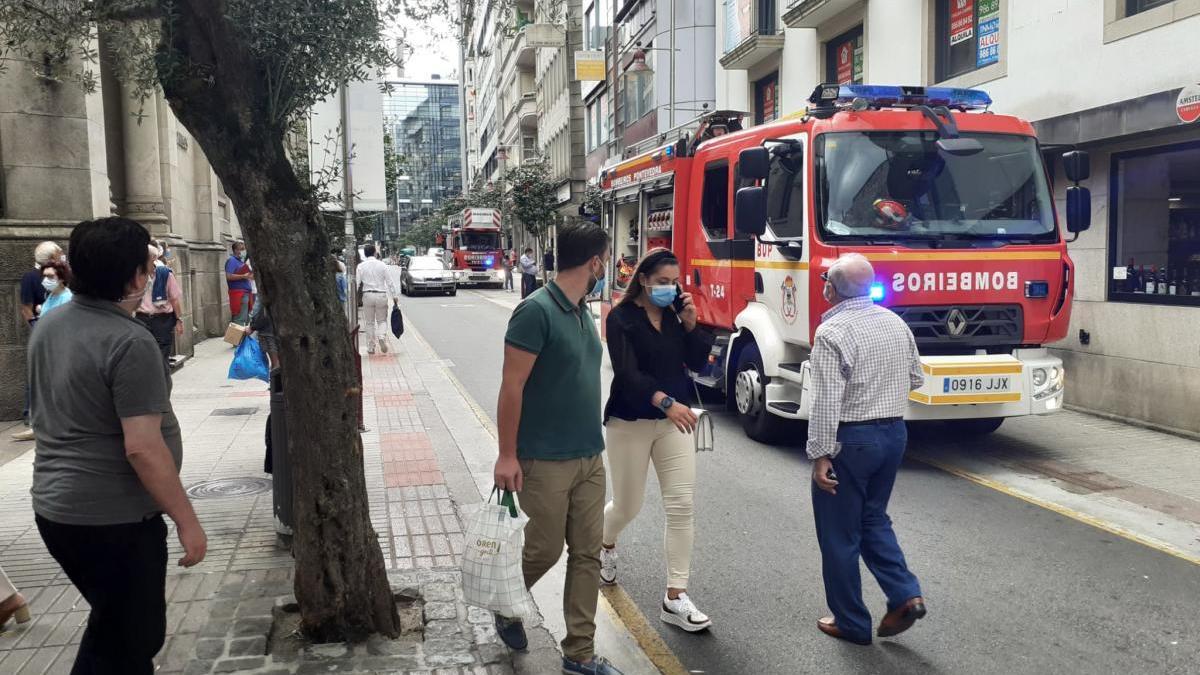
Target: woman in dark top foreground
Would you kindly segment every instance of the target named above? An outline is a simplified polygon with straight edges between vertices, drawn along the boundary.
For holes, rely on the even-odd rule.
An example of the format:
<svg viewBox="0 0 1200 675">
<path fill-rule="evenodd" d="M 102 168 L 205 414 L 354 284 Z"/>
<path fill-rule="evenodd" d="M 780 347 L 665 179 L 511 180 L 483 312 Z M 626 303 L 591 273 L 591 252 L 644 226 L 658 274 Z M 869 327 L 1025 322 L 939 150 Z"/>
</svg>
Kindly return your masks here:
<svg viewBox="0 0 1200 675">
<path fill-rule="evenodd" d="M 680 266 L 676 257 L 668 249 L 654 249 L 638 264 L 627 294 L 607 318 L 607 342 L 614 373 L 610 396 L 605 411 L 608 461 L 613 485 L 613 499 L 605 507 L 601 578 L 604 583 L 615 583 L 617 555 L 615 545 L 620 532 L 632 521 L 642 506 L 648 466 L 652 461 L 657 473 L 666 514 L 667 589 L 659 618 L 692 633 L 709 627 L 712 621 L 696 608 L 686 593 L 693 540 L 693 499 L 696 469 L 693 433 L 698 419 L 689 405 L 694 402 L 693 388 L 687 369 L 698 371 L 705 366 L 714 338 L 696 325 L 698 316 L 690 295 L 679 291 Z"/>
</svg>

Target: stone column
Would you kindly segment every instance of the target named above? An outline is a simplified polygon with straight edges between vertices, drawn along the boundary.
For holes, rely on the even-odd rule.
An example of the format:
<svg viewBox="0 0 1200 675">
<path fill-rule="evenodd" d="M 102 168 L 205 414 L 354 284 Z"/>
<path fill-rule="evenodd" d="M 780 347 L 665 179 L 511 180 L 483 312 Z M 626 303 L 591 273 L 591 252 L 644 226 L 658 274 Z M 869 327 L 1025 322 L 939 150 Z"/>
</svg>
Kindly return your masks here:
<svg viewBox="0 0 1200 675">
<path fill-rule="evenodd" d="M 124 139 L 123 155 L 125 174 L 125 195 L 123 210 L 125 216 L 140 222 L 148 228 L 153 236 L 161 236 L 170 232 L 163 199 L 159 147 L 157 92 L 153 93 L 145 101 L 140 100 L 135 86 L 130 83 L 121 83 L 124 106 L 122 124 Z"/>
</svg>

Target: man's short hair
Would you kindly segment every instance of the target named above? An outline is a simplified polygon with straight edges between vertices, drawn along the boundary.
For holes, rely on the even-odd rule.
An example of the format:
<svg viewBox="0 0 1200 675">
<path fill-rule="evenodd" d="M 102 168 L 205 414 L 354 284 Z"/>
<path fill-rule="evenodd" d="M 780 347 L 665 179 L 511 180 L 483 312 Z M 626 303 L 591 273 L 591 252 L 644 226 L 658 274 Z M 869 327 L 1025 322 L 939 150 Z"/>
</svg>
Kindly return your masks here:
<svg viewBox="0 0 1200 675">
<path fill-rule="evenodd" d="M 236 252 L 239 247 L 245 248 L 244 242 L 238 241 L 234 241 L 231 245 L 231 252 Z"/>
<path fill-rule="evenodd" d="M 372 244 L 366 244 L 363 248 L 364 253 L 365 257 L 374 257 L 376 254 L 376 247 Z"/>
<path fill-rule="evenodd" d="M 870 288 L 874 280 L 873 268 L 865 256 L 858 253 L 849 253 L 841 256 L 831 265 L 828 275 L 829 280 L 839 297 L 850 299 L 870 295 Z M 865 266 L 865 274 L 862 266 Z"/>
<path fill-rule="evenodd" d="M 73 229 L 70 240 L 72 278 L 69 286 L 75 294 L 116 302 L 124 298 L 126 287 L 147 264 L 150 236 L 146 228 L 136 221 L 121 217 L 108 217 L 95 220 L 81 222 Z"/>
<path fill-rule="evenodd" d="M 533 252 L 533 248 L 531 247 L 526 247 L 524 250 L 525 253 L 531 253 Z"/>
<path fill-rule="evenodd" d="M 36 264 L 44 266 L 49 264 L 54 257 L 61 251 L 61 247 L 56 242 L 50 241 L 44 241 L 37 246 L 34 253 Z"/>
<path fill-rule="evenodd" d="M 595 225 L 589 224 L 563 226 L 558 230 L 557 243 L 559 269 L 565 271 L 573 269 L 585 264 L 594 257 L 602 255 L 609 248 L 610 238 L 606 231 Z"/>
</svg>

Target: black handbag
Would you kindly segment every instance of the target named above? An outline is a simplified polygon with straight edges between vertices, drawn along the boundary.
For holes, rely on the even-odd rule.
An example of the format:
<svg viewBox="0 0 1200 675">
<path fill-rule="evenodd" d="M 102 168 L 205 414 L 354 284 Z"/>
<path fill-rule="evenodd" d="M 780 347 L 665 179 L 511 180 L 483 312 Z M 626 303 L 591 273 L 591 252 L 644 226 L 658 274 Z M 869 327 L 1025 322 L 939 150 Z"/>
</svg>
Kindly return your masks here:
<svg viewBox="0 0 1200 675">
<path fill-rule="evenodd" d="M 390 321 L 391 331 L 396 338 L 400 338 L 404 331 L 404 327 L 402 313 L 398 305 L 399 304 L 394 304 L 390 314 Z"/>
</svg>

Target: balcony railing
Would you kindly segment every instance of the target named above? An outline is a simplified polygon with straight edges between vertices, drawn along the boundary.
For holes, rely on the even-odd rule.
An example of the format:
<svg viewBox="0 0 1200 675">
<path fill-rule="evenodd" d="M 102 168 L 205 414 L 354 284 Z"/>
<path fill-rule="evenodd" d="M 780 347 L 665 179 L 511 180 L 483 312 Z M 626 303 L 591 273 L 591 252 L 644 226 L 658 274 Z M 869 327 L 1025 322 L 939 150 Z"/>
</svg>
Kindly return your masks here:
<svg viewBox="0 0 1200 675">
<path fill-rule="evenodd" d="M 782 50 L 783 37 L 779 32 L 779 26 L 777 18 L 777 5 L 775 0 L 725 0 L 726 24 L 724 54 L 719 61 L 724 68 L 732 70 L 748 70 L 770 55 Z"/>
</svg>

